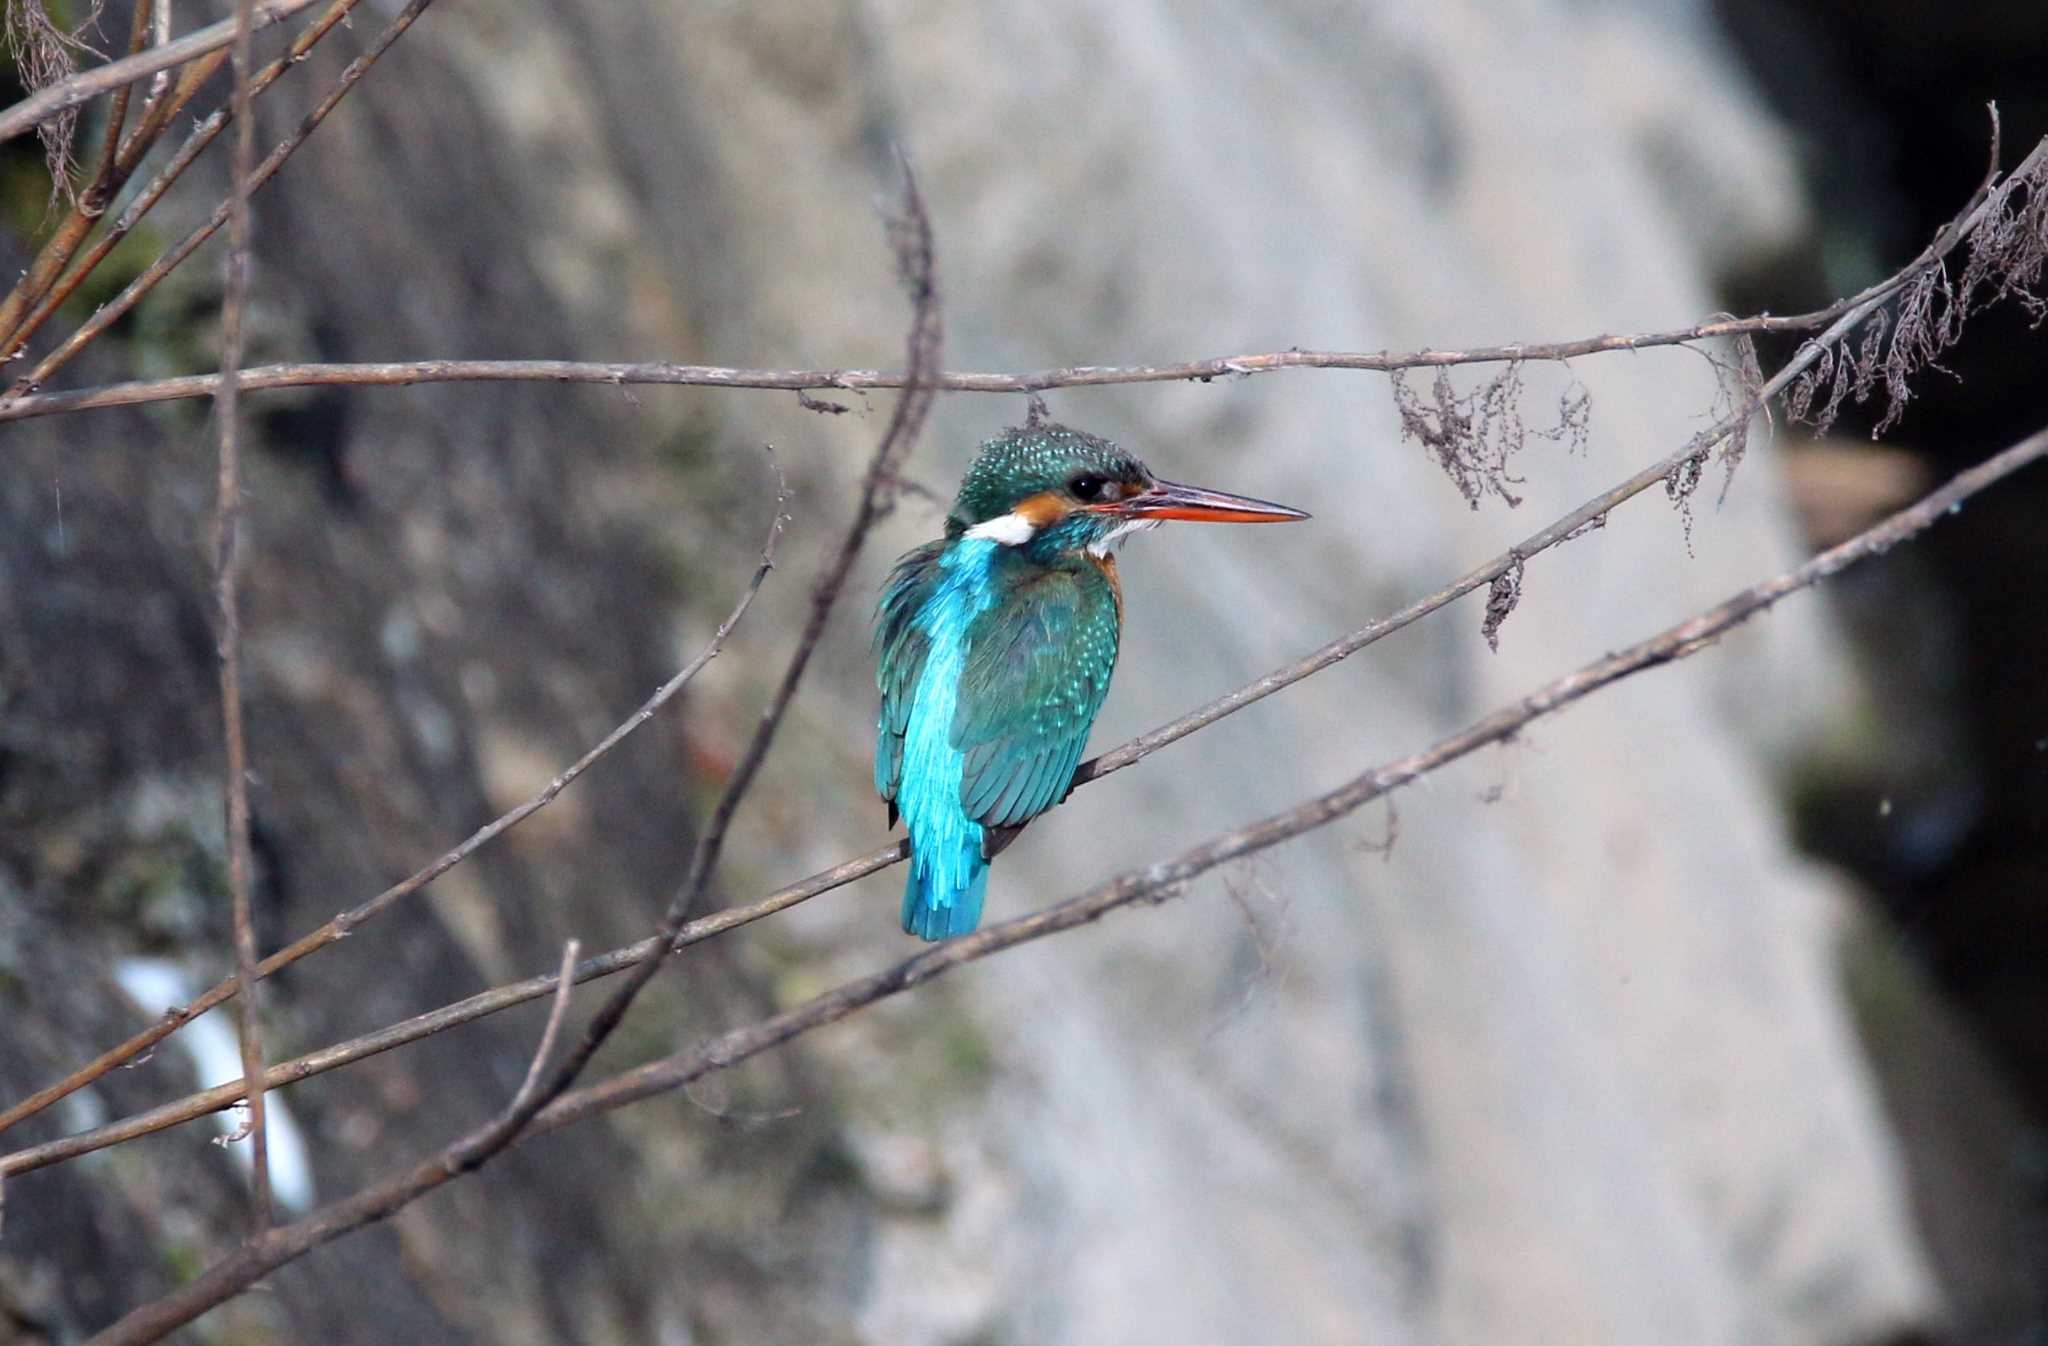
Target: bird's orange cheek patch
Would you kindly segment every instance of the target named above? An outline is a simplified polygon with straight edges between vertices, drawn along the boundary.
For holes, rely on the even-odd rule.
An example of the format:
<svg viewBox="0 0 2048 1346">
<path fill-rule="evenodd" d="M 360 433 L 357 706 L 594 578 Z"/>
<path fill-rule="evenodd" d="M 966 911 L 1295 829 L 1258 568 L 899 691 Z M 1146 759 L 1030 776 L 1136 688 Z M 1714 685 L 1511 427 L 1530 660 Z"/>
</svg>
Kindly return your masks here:
<svg viewBox="0 0 2048 1346">
<path fill-rule="evenodd" d="M 1026 498 L 1015 505 L 1011 512 L 1028 521 L 1035 532 L 1041 530 L 1065 517 L 1073 508 L 1072 504 L 1057 493 L 1043 492 Z"/>
</svg>

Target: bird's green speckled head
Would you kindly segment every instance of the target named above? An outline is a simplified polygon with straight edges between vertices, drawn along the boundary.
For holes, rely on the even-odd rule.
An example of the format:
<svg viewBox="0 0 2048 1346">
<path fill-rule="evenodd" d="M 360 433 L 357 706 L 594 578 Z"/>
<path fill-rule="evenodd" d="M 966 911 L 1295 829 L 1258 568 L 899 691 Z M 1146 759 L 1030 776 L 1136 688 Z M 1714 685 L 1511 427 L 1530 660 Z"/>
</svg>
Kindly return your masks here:
<svg viewBox="0 0 2048 1346">
<path fill-rule="evenodd" d="M 947 538 L 984 537 L 1025 550 L 1041 562 L 1086 550 L 1102 556 L 1124 536 L 1170 519 L 1228 522 L 1268 522 L 1306 519 L 1309 515 L 1282 505 L 1157 480 L 1142 462 L 1109 440 L 1049 422 L 1012 429 L 984 444 L 964 479 L 946 522 Z"/>
</svg>

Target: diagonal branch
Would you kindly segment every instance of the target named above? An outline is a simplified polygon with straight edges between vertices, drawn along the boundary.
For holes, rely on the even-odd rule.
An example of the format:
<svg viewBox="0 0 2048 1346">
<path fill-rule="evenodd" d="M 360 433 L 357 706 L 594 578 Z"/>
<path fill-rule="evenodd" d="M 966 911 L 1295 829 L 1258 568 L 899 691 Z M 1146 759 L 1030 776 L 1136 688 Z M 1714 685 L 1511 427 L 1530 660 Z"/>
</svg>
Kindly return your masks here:
<svg viewBox="0 0 2048 1346">
<path fill-rule="evenodd" d="M 741 758 L 726 783 L 693 853 L 688 877 L 673 896 L 647 951 L 632 966 L 625 980 L 593 1018 L 582 1039 L 531 1102 L 527 1119 L 568 1089 L 673 952 L 689 913 L 703 903 L 720 858 L 728 829 L 765 760 L 870 530 L 886 511 L 889 484 L 917 437 L 935 394 L 917 376 L 936 367 L 940 334 L 931 227 L 913 172 L 903 163 L 903 218 L 891 226 L 901 275 L 911 294 L 913 313 L 906 345 L 912 380 L 899 400 L 871 458 L 854 517 L 840 547 L 813 590 L 811 612 L 783 674 Z"/>
<path fill-rule="evenodd" d="M 572 990 L 576 982 L 573 975 L 581 945 L 579 941 L 572 938 L 566 942 L 555 979 L 554 1000 L 541 1037 L 521 1086 L 507 1111 L 517 1113 L 529 1107 L 540 1085 L 543 1069 L 552 1055 L 566 1017 Z"/>
<path fill-rule="evenodd" d="M 2048 454 L 2048 428 L 1955 478 L 1918 503 L 1787 573 L 1761 582 L 1645 641 L 1560 677 L 1419 753 L 1381 765 L 1295 807 L 1211 839 L 1166 861 L 1124 873 L 1052 907 L 957 938 L 785 1011 L 556 1099 L 532 1119 L 531 1133 L 546 1131 L 675 1089 L 936 978 L 953 968 L 1099 919 L 1120 907 L 1165 901 L 1207 871 L 1342 819 L 1361 806 L 1485 746 L 1509 740 L 1530 724 L 1628 676 L 1691 656 L 1714 644 L 1719 636 L 1790 595 L 1919 534 L 1963 501 Z M 509 1143 L 500 1121 L 413 1169 L 251 1242 L 180 1289 L 133 1312 L 87 1346 L 136 1346 L 156 1340 L 313 1249 L 391 1214 L 471 1167 L 464 1159 L 488 1139 Z"/>
</svg>

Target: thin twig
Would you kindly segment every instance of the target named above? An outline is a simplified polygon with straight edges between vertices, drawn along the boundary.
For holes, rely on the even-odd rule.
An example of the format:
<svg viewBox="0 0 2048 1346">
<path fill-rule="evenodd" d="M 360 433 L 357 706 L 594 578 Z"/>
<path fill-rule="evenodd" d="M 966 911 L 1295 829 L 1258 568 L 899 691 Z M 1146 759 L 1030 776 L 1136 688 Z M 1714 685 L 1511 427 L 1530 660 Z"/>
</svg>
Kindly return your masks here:
<svg viewBox="0 0 2048 1346">
<path fill-rule="evenodd" d="M 0 141 L 10 139 L 57 115 L 92 98 L 228 46 L 235 40 L 239 18 L 231 17 L 142 53 L 111 62 L 49 85 L 0 112 Z M 271 0 L 255 7 L 251 28 L 259 31 L 311 5 L 316 0 Z"/>
<path fill-rule="evenodd" d="M 757 564 L 738 601 L 703 649 L 626 719 L 534 795 L 471 834 L 468 838 L 418 871 L 269 956 L 257 969 L 266 978 L 301 958 L 343 938 L 396 901 L 420 889 L 544 807 L 659 710 L 716 657 L 753 602 L 773 566 L 776 549 L 787 522 L 788 486 L 772 451 L 767 455 L 777 478 L 772 520 Z M 1 1132 L 150 1050 L 178 1028 L 236 995 L 237 980 L 226 978 L 186 1005 L 167 1010 L 155 1023 L 63 1078 L 0 1114 Z"/>
<path fill-rule="evenodd" d="M 1405 353 L 1288 350 L 1145 366 L 1076 366 L 1023 373 L 936 372 L 929 382 L 936 391 L 1035 394 L 1049 389 L 1172 381 L 1210 381 L 1289 369 L 1327 369 L 1386 372 L 1467 364 L 1565 360 L 1600 353 L 1686 345 L 1706 339 L 1827 329 L 1852 313 L 1867 313 L 1930 270 L 1987 217 L 2001 143 L 1994 107 L 1989 171 L 1966 206 L 1911 263 L 1867 289 L 1810 314 L 1706 320 L 1684 328 L 1545 343 L 1519 343 L 1464 349 L 1431 348 Z M 904 387 L 904 371 L 859 369 L 779 370 L 647 362 L 609 363 L 539 360 L 425 360 L 396 362 L 276 364 L 243 371 L 243 386 L 249 390 L 313 386 L 410 386 L 424 383 L 526 381 L 789 390 L 878 390 Z M 65 392 L 34 393 L 60 361 L 39 367 L 0 398 L 0 421 L 209 395 L 218 381 L 217 373 L 123 383 Z M 2045 137 L 2007 180 L 2027 178 L 2048 153 Z"/>
<path fill-rule="evenodd" d="M 38 386 L 128 311 L 225 224 L 232 204 L 224 199 L 208 219 L 153 262 L 114 298 L 98 308 L 82 326 L 9 387 L 9 397 Z M 411 0 L 364 52 L 349 63 L 291 136 L 278 143 L 245 180 L 250 195 L 262 188 L 399 37 L 405 32 L 433 0 Z M 250 386 L 245 373 L 241 385 Z M 294 0 L 296 6 L 309 0 Z"/>
<path fill-rule="evenodd" d="M 540 1040 L 521 1086 L 507 1111 L 517 1112 L 527 1109 L 540 1085 L 543 1069 L 553 1054 L 556 1041 L 563 1025 L 576 981 L 574 975 L 581 942 L 572 938 L 566 942 L 555 982 L 555 997 Z"/>
<path fill-rule="evenodd" d="M 93 180 L 83 193 L 65 192 L 70 197 L 68 214 L 39 250 L 33 261 L 0 304 L 0 348 L 4 348 L 28 306 L 38 300 L 69 260 L 122 183 L 120 145 L 132 86 L 123 86 L 111 101 Z M 138 0 L 131 20 L 130 53 L 140 52 L 149 38 L 150 0 Z"/>
<path fill-rule="evenodd" d="M 151 6 L 155 46 L 163 46 L 169 42 L 172 23 L 172 0 L 156 0 Z M 171 84 L 168 69 L 153 74 L 145 105 L 145 116 L 162 97 Z"/>
<path fill-rule="evenodd" d="M 249 79 L 252 63 L 253 0 L 237 0 L 237 25 L 233 47 L 234 87 L 232 97 L 238 131 L 233 148 L 229 219 L 230 244 L 222 312 L 221 363 L 224 372 L 216 402 L 219 436 L 218 496 L 215 535 L 215 564 L 219 620 L 218 657 L 226 758 L 223 803 L 239 1012 L 239 1038 L 244 1080 L 251 1082 L 246 1099 L 252 1160 L 252 1226 L 258 1234 L 270 1226 L 272 1213 L 265 1111 L 265 1078 L 257 968 L 258 958 L 252 911 L 247 752 L 244 730 L 239 607 L 240 497 L 239 375 L 251 266 L 251 229 L 247 181 L 254 154 Z"/>
<path fill-rule="evenodd" d="M 121 137 L 131 97 L 133 85 L 123 85 L 111 100 L 94 180 L 81 203 L 91 217 L 96 218 L 119 185 L 114 179 L 120 156 Z M 137 0 L 131 18 L 130 55 L 143 51 L 150 37 L 151 0 Z"/>
<path fill-rule="evenodd" d="M 1208 870 L 1329 824 L 1438 768 L 1520 733 L 1527 725 L 1624 678 L 1699 653 L 1727 631 L 1792 594 L 1916 535 L 1970 496 L 2048 454 L 2048 430 L 2043 430 L 1956 478 L 1917 504 L 1791 571 L 1744 590 L 1718 605 L 1620 653 L 1608 655 L 1544 686 L 1424 750 L 1365 772 L 1337 788 L 1242 828 L 1223 833 L 1166 861 L 1125 873 L 1049 908 L 959 937 L 790 1009 L 559 1098 L 536 1114 L 526 1134 L 537 1134 L 680 1087 L 922 984 L 960 965 L 1093 921 L 1119 908 L 1172 896 Z M 484 1144 L 509 1142 L 502 1119 L 443 1154 L 251 1243 L 170 1294 L 134 1311 L 87 1346 L 143 1346 L 227 1300 L 316 1247 L 389 1215 L 475 1165 L 464 1161 Z"/>
<path fill-rule="evenodd" d="M 1207 382 L 1292 368 L 1388 372 L 1405 369 L 1530 360 L 1560 360 L 1609 351 L 1650 349 L 1750 330 L 1809 331 L 1833 321 L 1840 311 L 1833 308 L 1797 318 L 1751 318 L 1739 323 L 1706 323 L 1674 331 L 1598 337 L 1548 344 L 1519 344 L 1458 350 L 1426 349 L 1404 353 L 1295 350 L 1224 357 L 1153 366 L 1080 366 L 1021 373 L 941 372 L 930 385 L 939 391 L 1018 394 L 1051 389 L 1177 381 Z M 616 363 L 545 360 L 429 360 L 389 362 L 279 363 L 246 369 L 243 386 L 251 391 L 316 386 L 398 387 L 456 382 L 534 382 L 784 390 L 888 390 L 903 387 L 903 371 L 870 369 L 778 370 L 646 362 Z M 0 399 L 0 421 L 209 396 L 220 379 L 217 373 L 101 385 L 72 391 L 13 394 Z"/>
</svg>

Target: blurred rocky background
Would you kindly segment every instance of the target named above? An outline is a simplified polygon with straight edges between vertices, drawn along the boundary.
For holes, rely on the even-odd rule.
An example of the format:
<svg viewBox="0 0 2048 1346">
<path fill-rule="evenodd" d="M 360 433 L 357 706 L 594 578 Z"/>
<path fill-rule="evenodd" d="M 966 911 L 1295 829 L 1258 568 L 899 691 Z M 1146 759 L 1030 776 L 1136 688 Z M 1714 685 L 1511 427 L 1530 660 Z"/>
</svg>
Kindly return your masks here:
<svg viewBox="0 0 2048 1346">
<path fill-rule="evenodd" d="M 2044 886 L 2041 481 L 2023 479 L 1877 567 L 1355 818 L 1145 910 L 987 962 L 696 1089 L 522 1146 L 489 1170 L 295 1266 L 186 1334 L 193 1341 L 2011 1343 L 2048 1334 L 2048 1061 L 2037 919 Z M 437 4 L 260 197 L 253 360 L 519 356 L 803 366 L 898 364 L 904 319 L 876 209 L 898 144 L 918 162 L 937 232 L 950 369 L 1160 361 L 1245 351 L 1545 340 L 1824 303 L 1906 260 L 1982 175 L 1987 97 L 2019 153 L 2044 131 L 2042 17 L 2028 6 L 1589 4 L 699 4 L 651 6 Z M 262 942 L 274 946 L 384 887 L 545 782 L 701 644 L 744 583 L 771 507 L 768 442 L 800 491 L 784 564 L 727 651 L 676 705 L 550 808 L 398 910 L 270 983 L 271 1055 L 301 1052 L 553 964 L 565 937 L 608 948 L 648 930 L 803 614 L 808 573 L 841 526 L 888 397 L 821 416 L 787 393 L 477 385 L 252 395 L 246 624 Z M 0 426 L 0 1098 L 25 1095 L 229 970 L 207 550 L 214 448 L 203 402 Z M 1078 795 L 1002 857 L 990 912 L 1010 917 L 1422 745 L 1538 682 L 1692 612 L 2040 423 L 2042 336 L 1997 313 L 1982 319 L 1883 450 L 1782 437 L 1677 513 L 1654 493 L 1531 568 L 1496 656 L 1462 606 Z M 1126 443 L 1165 473 L 1314 508 L 1300 530 L 1163 530 L 1125 553 L 1131 625 L 1096 744 L 1105 747 L 1432 589 L 1693 434 L 1715 401 L 1714 371 L 1689 351 L 1650 351 L 1525 372 L 1528 425 L 1549 426 L 1574 379 L 1591 397 L 1585 448 L 1529 438 L 1518 507 L 1467 500 L 1399 430 L 1386 379 L 1332 372 L 1054 394 L 1053 414 Z M 9 1182 L 0 1234 L 0 1343 L 71 1341 L 224 1254 L 239 1231 L 240 1169 L 198 1124 Z M 739 901 L 876 844 L 865 611 L 892 554 L 938 530 L 940 508 L 910 497 L 875 541 L 735 839 L 718 901 Z M 540 1027 L 532 1006 L 293 1087 L 280 1098 L 304 1149 L 287 1194 L 327 1201 L 442 1143 L 510 1096 Z M 599 1063 L 638 1061 L 902 956 L 893 871 L 686 953 Z M 209 252 L 66 373 L 67 386 L 214 367 L 221 272 Z M 8 1134 L 10 1150 L 189 1091 L 225 1039 L 223 1018 Z M 945 398 L 910 470 L 941 494 L 1021 398 Z M 0 264 L 17 271 L 50 216 L 35 142 L 4 146 Z M 387 14 L 376 0 L 263 102 L 259 138 L 275 139 Z M 225 173 L 210 157 L 115 260 L 131 273 L 220 199 Z"/>
</svg>

